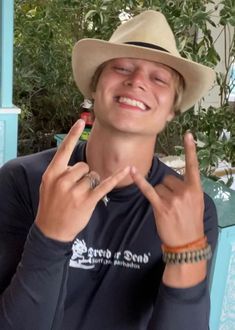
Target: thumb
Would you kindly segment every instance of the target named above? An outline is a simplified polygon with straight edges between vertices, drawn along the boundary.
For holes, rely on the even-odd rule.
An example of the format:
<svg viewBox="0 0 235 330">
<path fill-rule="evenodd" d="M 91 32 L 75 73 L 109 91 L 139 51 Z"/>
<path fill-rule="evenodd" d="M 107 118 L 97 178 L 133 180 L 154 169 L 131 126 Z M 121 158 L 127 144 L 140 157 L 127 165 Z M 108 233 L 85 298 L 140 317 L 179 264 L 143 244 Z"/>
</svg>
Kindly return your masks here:
<svg viewBox="0 0 235 330">
<path fill-rule="evenodd" d="M 131 175 L 134 181 L 139 188 L 143 194 L 149 201 L 152 205 L 153 207 L 157 209 L 160 204 L 160 198 L 159 196 L 152 185 L 148 183 L 146 179 L 139 173 L 137 169 L 133 166 L 132 168 L 131 166 Z"/>
</svg>

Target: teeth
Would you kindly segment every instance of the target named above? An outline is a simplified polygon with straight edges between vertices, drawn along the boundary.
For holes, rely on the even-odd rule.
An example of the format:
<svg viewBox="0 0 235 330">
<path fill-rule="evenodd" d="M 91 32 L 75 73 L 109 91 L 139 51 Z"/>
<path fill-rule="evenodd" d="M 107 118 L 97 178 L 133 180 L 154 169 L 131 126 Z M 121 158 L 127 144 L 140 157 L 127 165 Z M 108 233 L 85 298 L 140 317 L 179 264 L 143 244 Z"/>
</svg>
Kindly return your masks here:
<svg viewBox="0 0 235 330">
<path fill-rule="evenodd" d="M 127 105 L 135 106 L 141 109 L 142 110 L 146 110 L 146 106 L 141 102 L 136 100 L 131 99 L 127 97 L 120 97 L 119 100 L 120 103 L 129 104 Z"/>
</svg>

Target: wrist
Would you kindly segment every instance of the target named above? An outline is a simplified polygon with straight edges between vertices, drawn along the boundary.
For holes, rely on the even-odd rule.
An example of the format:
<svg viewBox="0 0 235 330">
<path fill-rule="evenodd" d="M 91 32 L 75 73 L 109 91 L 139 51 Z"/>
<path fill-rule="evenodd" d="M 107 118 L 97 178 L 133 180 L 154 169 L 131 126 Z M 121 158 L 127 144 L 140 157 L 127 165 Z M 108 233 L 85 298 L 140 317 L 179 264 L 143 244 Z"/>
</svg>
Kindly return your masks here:
<svg viewBox="0 0 235 330">
<path fill-rule="evenodd" d="M 74 240 L 75 236 L 70 233 L 68 233 L 60 227 L 51 226 L 37 218 L 36 217 L 35 224 L 45 237 L 46 237 L 53 240 L 65 243 L 68 243 Z"/>
<path fill-rule="evenodd" d="M 194 263 L 199 262 L 203 260 L 209 260 L 212 256 L 212 252 L 210 244 L 208 244 L 206 235 L 202 237 L 189 243 L 179 246 L 168 246 L 162 243 L 163 261 L 167 264 L 173 264 Z"/>
<path fill-rule="evenodd" d="M 171 287 L 180 288 L 185 288 L 193 286 L 198 284 L 204 280 L 206 276 L 207 272 L 207 263 L 206 259 L 196 263 L 185 264 L 187 263 L 181 264 L 166 264 L 162 279 L 164 284 Z"/>
</svg>

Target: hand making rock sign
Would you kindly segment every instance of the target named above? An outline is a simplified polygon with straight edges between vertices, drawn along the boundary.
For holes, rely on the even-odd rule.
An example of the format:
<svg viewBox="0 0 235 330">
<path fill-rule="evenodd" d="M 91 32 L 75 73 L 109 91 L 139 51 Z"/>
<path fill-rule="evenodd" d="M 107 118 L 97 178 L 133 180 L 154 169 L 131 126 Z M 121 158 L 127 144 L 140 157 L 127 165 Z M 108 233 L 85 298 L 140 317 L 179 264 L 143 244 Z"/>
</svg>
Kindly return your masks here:
<svg viewBox="0 0 235 330">
<path fill-rule="evenodd" d="M 198 166 L 198 162 L 196 152 L 196 148 L 193 137 L 191 133 L 186 133 L 184 139 L 185 158 L 186 166 L 184 180 L 179 179 L 175 176 L 166 176 L 161 184 L 152 187 L 138 172 L 136 168 L 131 168 L 131 174 L 135 182 L 146 197 L 151 203 L 155 217 L 156 227 L 161 240 L 164 245 L 172 247 L 178 247 L 197 240 L 204 236 L 203 214 L 204 212 L 204 198 L 200 180 L 200 174 Z M 176 275 L 176 268 L 178 268 L 181 277 L 183 268 L 187 277 L 182 276 L 182 286 L 192 285 L 205 277 L 206 273 L 206 263 L 204 259 L 200 263 L 183 265 L 166 265 L 167 272 L 163 278 L 167 284 L 180 286 L 180 282 Z M 190 270 L 193 276 L 188 276 Z"/>
<path fill-rule="evenodd" d="M 89 166 L 84 162 L 79 162 L 71 167 L 67 165 L 75 146 L 84 128 L 84 121 L 78 120 L 73 126 L 58 150 L 44 174 L 42 178 L 42 182 L 40 188 L 40 198 L 37 216 L 35 221 L 40 230 L 48 237 L 61 241 L 72 241 L 76 236 L 87 224 L 97 203 L 123 179 L 129 173 L 130 167 L 124 168 L 106 179 L 96 186 L 92 187 L 92 180 L 99 183 L 99 174 L 93 171 L 89 173 Z"/>
<path fill-rule="evenodd" d="M 152 205 L 155 216 L 158 233 L 163 243 L 170 246 L 179 246 L 198 239 L 199 238 L 204 235 L 203 230 L 203 214 L 204 208 L 203 193 L 200 181 L 200 175 L 199 171 L 195 145 L 193 137 L 191 133 L 186 133 L 184 140 L 185 156 L 186 166 L 184 180 L 181 180 L 175 176 L 166 176 L 161 184 L 153 187 L 139 174 L 137 170 L 132 168 L 131 171 L 132 176 L 135 182 Z"/>
</svg>

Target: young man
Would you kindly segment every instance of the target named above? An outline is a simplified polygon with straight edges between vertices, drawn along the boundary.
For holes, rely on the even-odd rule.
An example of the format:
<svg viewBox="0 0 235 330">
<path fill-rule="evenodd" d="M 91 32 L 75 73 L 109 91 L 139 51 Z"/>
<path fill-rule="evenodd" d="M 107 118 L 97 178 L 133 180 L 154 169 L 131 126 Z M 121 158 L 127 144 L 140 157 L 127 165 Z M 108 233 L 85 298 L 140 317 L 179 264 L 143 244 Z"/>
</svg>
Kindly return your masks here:
<svg viewBox="0 0 235 330">
<path fill-rule="evenodd" d="M 93 99 L 95 120 L 88 143 L 76 143 L 84 127 L 84 122 L 80 120 L 75 124 L 58 150 L 50 150 L 11 161 L 2 168 L 0 174 L 0 249 L 1 275 L 0 326 L 2 330 L 12 329 L 115 330 L 139 329 L 172 330 L 208 330 L 209 316 L 208 270 L 207 263 L 215 247 L 217 235 L 216 211 L 213 202 L 202 192 L 194 142 L 191 134 L 186 134 L 184 142 L 186 162 L 185 177 L 181 177 L 154 157 L 154 147 L 157 135 L 174 116 L 176 111 L 184 111 L 194 104 L 208 89 L 213 82 L 214 74 L 211 69 L 182 58 L 178 54 L 172 32 L 163 15 L 154 11 L 147 11 L 126 22 L 115 31 L 110 41 L 92 40 L 82 40 L 75 45 L 73 53 L 73 70 L 75 79 L 84 96 Z"/>
</svg>

